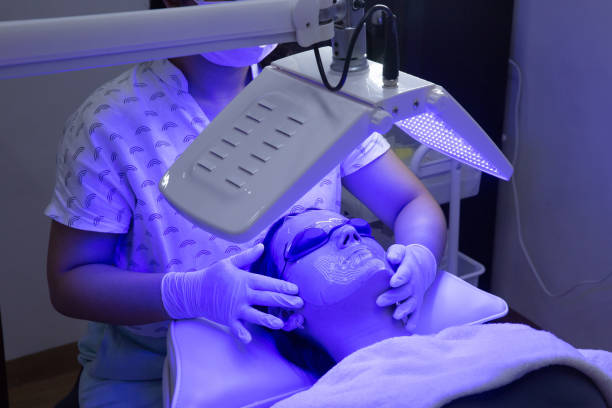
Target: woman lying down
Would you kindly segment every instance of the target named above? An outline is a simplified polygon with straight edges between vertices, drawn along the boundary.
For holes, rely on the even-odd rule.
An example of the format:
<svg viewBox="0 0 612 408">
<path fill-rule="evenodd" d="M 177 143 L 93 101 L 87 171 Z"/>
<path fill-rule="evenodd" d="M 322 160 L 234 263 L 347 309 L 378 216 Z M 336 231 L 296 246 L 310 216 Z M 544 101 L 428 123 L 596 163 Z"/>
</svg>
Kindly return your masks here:
<svg viewBox="0 0 612 408">
<path fill-rule="evenodd" d="M 285 320 L 287 333 L 276 334 L 277 347 L 289 360 L 321 377 L 311 388 L 276 404 L 276 408 L 325 407 L 484 407 L 523 406 L 604 407 L 612 405 L 612 354 L 604 351 L 578 350 L 547 332 L 535 330 L 523 325 L 497 324 L 451 327 L 433 336 L 408 335 L 401 321 L 391 318 L 394 310 L 376 306 L 376 298 L 388 288 L 392 269 L 386 260 L 385 251 L 371 236 L 369 225 L 363 220 L 349 219 L 328 210 L 310 210 L 281 219 L 273 226 L 264 242 L 266 251 L 251 270 L 296 283 L 305 307 L 290 315 L 283 311 L 270 310 Z"/>
</svg>

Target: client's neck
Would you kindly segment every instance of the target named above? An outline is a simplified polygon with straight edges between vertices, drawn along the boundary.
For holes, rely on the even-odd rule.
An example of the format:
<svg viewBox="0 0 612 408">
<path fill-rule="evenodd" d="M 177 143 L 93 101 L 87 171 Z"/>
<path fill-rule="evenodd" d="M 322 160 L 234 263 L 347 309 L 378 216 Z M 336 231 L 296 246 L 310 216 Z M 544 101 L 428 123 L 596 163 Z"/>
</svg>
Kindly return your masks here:
<svg viewBox="0 0 612 408">
<path fill-rule="evenodd" d="M 346 300 L 336 305 L 320 309 L 315 313 L 319 315 L 315 318 L 311 317 L 306 320 L 305 324 L 309 325 L 308 329 L 312 336 L 318 340 L 336 362 L 341 360 L 353 352 L 388 338 L 409 335 L 401 322 L 392 318 L 393 307 L 382 308 L 376 305 L 376 297 L 388 288 L 389 277 L 380 275 Z"/>
</svg>

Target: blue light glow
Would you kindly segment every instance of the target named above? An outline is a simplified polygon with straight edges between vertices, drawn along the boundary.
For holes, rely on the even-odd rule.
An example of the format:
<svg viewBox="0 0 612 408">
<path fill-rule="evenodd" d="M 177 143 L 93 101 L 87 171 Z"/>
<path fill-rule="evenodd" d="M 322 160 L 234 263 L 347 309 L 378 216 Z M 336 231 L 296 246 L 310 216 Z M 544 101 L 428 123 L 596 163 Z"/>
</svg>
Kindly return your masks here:
<svg viewBox="0 0 612 408">
<path fill-rule="evenodd" d="M 434 113 L 428 112 L 400 121 L 396 122 L 397 126 L 418 141 L 441 153 L 451 157 L 459 161 L 479 169 L 487 173 L 499 176 L 500 174 L 499 170 L 488 161 L 459 135 L 445 124 L 445 122 L 439 118 Z"/>
</svg>

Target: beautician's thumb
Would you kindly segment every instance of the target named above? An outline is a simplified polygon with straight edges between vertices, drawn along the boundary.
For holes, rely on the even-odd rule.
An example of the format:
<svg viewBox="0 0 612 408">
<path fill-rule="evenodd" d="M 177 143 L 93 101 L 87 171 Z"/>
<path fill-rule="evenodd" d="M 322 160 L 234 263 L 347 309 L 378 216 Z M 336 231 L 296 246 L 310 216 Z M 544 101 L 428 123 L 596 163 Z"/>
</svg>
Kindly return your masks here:
<svg viewBox="0 0 612 408">
<path fill-rule="evenodd" d="M 399 244 L 393 244 L 388 248 L 387 253 L 387 259 L 391 264 L 395 265 L 401 263 L 405 255 L 406 249 L 405 245 Z"/>
<path fill-rule="evenodd" d="M 234 265 L 239 268 L 244 268 L 249 266 L 257 260 L 262 254 L 264 250 L 264 245 L 260 243 L 255 246 L 233 256 L 230 259 L 233 264 Z"/>
</svg>

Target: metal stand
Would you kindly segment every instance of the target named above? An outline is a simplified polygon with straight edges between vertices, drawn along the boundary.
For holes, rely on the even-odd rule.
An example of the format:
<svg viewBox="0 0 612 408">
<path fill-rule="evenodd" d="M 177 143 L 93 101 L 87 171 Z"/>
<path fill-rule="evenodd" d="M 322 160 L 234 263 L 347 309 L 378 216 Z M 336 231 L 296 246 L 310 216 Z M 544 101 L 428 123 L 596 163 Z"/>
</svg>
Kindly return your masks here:
<svg viewBox="0 0 612 408">
<path fill-rule="evenodd" d="M 448 272 L 454 275 L 458 275 L 458 264 L 460 216 L 461 200 L 461 163 L 454 161 L 451 164 L 451 191 L 449 207 L 449 226 L 448 249 Z"/>
</svg>

